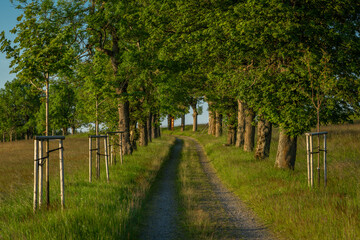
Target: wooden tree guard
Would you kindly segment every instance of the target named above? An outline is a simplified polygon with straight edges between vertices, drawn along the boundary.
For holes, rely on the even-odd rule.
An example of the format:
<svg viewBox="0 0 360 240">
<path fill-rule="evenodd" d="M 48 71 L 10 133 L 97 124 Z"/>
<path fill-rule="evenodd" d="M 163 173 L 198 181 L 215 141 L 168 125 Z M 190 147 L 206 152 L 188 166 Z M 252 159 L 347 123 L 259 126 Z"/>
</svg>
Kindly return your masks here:
<svg viewBox="0 0 360 240">
<path fill-rule="evenodd" d="M 314 132 L 310 133 L 305 133 L 306 138 L 307 158 L 307 164 L 308 182 L 308 186 L 314 187 L 313 162 L 313 158 L 314 154 L 319 154 L 320 152 L 324 152 L 323 158 L 324 168 L 324 185 L 326 188 L 327 182 L 327 133 L 329 132 Z M 319 135 L 323 135 L 323 149 L 320 149 L 320 141 L 319 143 L 319 147 L 316 152 L 315 150 L 314 152 L 313 143 L 313 136 L 321 136 Z M 320 184 L 320 164 L 318 164 L 317 170 L 318 174 L 319 182 Z"/>
<path fill-rule="evenodd" d="M 64 170 L 63 147 L 63 140 L 66 138 L 63 136 L 35 136 L 34 143 L 34 189 L 33 208 L 34 214 L 38 208 L 40 208 L 42 204 L 43 182 L 43 166 L 45 162 L 44 160 L 49 159 L 49 153 L 55 151 L 59 150 L 60 175 L 60 184 L 61 206 L 63 210 L 65 205 L 64 184 Z M 49 140 L 59 140 L 59 148 L 50 150 L 43 157 L 43 142 Z"/>
<path fill-rule="evenodd" d="M 123 142 L 122 144 L 123 134 L 126 132 L 124 131 L 112 131 L 106 133 L 109 137 L 109 149 L 111 149 L 110 156 L 111 154 L 111 163 L 113 163 L 113 157 L 114 147 L 112 146 L 119 146 L 120 150 L 119 148 L 121 163 L 122 165 L 123 163 L 123 155 L 122 148 Z M 111 135 L 111 137 L 116 134 L 119 134 L 120 144 L 111 143 L 110 138 Z M 114 155 L 115 159 L 115 165 L 116 163 L 116 155 Z"/>
<path fill-rule="evenodd" d="M 89 138 L 89 182 L 93 181 L 92 180 L 92 151 L 96 151 L 96 154 L 100 156 L 105 156 L 105 160 L 106 172 L 107 182 L 109 182 L 109 176 L 108 157 L 108 135 L 90 135 Z M 104 149 L 105 153 L 103 154 L 100 153 L 100 151 L 99 147 L 93 148 L 92 147 L 92 139 L 94 138 L 103 138 L 104 140 Z M 100 176 L 101 175 L 97 176 L 100 177 Z"/>
</svg>

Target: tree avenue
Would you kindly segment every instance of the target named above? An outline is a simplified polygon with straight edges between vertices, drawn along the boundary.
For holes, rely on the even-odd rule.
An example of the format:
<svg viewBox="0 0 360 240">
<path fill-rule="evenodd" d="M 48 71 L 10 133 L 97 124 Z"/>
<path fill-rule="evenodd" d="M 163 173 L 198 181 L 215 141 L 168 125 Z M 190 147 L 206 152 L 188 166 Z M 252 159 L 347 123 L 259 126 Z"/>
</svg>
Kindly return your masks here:
<svg viewBox="0 0 360 240">
<path fill-rule="evenodd" d="M 145 0 L 138 1 L 92 0 L 75 1 L 67 0 L 15 0 L 24 14 L 18 18 L 19 23 L 13 31 L 18 36 L 13 44 L 5 38 L 5 33 L 1 33 L 1 51 L 6 53 L 13 61 L 11 66 L 17 74 L 17 79 L 26 83 L 27 92 L 43 96 L 35 88 L 42 90 L 47 83 L 54 86 L 54 108 L 50 112 L 54 122 L 49 125 L 54 129 L 77 127 L 95 122 L 107 129 L 125 131 L 123 151 L 129 154 L 136 148 L 136 142 L 144 146 L 155 137 L 159 137 L 159 126 L 161 117 L 169 116 L 170 123 L 174 118 L 182 118 L 182 126 L 185 121 L 184 115 L 192 108 L 194 122 L 193 131 L 197 131 L 198 102 L 205 100 L 209 106 L 209 135 L 220 136 L 225 125 L 227 136 L 227 144 L 242 148 L 246 151 L 254 151 L 255 159 L 265 159 L 269 157 L 272 129 L 277 126 L 280 130 L 278 149 L 275 166 L 279 168 L 295 169 L 297 137 L 314 127 L 319 131 L 322 124 L 346 122 L 359 113 L 359 83 L 360 43 L 359 39 L 360 3 L 355 0 L 350 0 L 345 3 L 336 0 L 324 1 L 309 1 L 251 0 L 241 1 L 221 0 L 175 1 Z M 17 128 L 3 120 L 0 126 L 3 136 L 12 132 L 38 133 L 42 130 L 33 120 L 36 113 L 21 115 Z M 1 108 L 11 108 L 6 105 L 6 89 L 1 94 Z M 36 97 L 31 100 L 37 106 L 34 111 L 44 111 Z M 8 112 L 4 111 L 0 117 L 5 120 Z M 69 101 L 60 100 L 70 95 Z M 4 89 L 13 87 L 10 83 Z M 256 144 L 254 134 L 258 135 Z"/>
</svg>

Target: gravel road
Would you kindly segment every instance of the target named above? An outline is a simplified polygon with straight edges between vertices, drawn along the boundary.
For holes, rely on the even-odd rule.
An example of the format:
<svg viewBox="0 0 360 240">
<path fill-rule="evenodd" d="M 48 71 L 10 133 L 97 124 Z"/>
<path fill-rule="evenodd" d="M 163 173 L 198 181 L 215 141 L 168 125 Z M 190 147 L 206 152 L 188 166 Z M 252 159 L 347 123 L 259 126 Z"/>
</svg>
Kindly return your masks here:
<svg viewBox="0 0 360 240">
<path fill-rule="evenodd" d="M 200 208 L 208 212 L 212 221 L 215 221 L 217 226 L 213 235 L 214 239 L 243 239 L 256 240 L 254 239 L 268 240 L 277 239 L 268 230 L 246 206 L 241 200 L 225 187 L 219 179 L 214 169 L 209 162 L 201 145 L 195 139 L 188 137 L 181 137 L 184 141 L 188 141 L 192 147 L 197 153 L 202 167 L 206 175 L 212 190 L 210 194 L 198 203 Z M 148 205 L 147 218 L 143 229 L 140 235 L 141 239 L 156 239 L 160 240 L 167 239 L 183 239 L 182 231 L 178 224 L 177 218 L 179 213 L 176 196 L 176 175 L 183 145 L 181 140 L 176 139 L 175 145 L 172 150 L 170 158 L 164 165 L 155 184 L 153 193 Z"/>
<path fill-rule="evenodd" d="M 198 154 L 200 162 L 207 176 L 215 196 L 212 200 L 213 204 L 217 205 L 210 208 L 222 208 L 223 211 L 217 211 L 222 213 L 211 216 L 216 219 L 219 225 L 216 231 L 221 231 L 217 235 L 223 236 L 220 239 L 229 239 L 270 240 L 274 240 L 276 239 L 273 234 L 269 232 L 269 231 L 249 209 L 236 195 L 227 189 L 217 176 L 215 171 L 211 164 L 207 158 L 203 148 L 197 141 L 189 137 L 184 137 L 186 140 L 191 142 L 191 144 L 196 150 Z M 205 200 L 203 205 L 208 205 Z"/>
</svg>

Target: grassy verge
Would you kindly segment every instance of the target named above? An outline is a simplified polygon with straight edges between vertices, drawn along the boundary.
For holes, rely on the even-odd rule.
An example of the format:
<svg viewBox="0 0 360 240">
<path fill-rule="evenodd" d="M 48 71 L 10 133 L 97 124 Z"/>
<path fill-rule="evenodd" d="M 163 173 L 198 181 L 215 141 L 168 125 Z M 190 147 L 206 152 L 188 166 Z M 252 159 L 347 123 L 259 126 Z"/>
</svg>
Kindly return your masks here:
<svg viewBox="0 0 360 240">
<path fill-rule="evenodd" d="M 121 165 L 110 166 L 110 184 L 106 183 L 104 166 L 101 173 L 102 178 L 89 183 L 87 168 L 81 169 L 65 176 L 65 201 L 66 209 L 61 211 L 59 205 L 59 187 L 58 178 L 53 177 L 51 184 L 51 194 L 52 204 L 49 210 L 42 209 L 34 215 L 32 211 L 32 189 L 30 183 L 20 190 L 2 199 L 0 207 L 0 239 L 131 239 L 134 234 L 135 226 L 139 220 L 141 205 L 147 194 L 151 184 L 168 152 L 173 141 L 172 137 L 164 137 L 156 139 L 147 147 L 141 148 L 130 156 L 124 158 L 125 163 Z M 70 169 L 72 163 L 67 161 Z"/>
<path fill-rule="evenodd" d="M 358 144 L 360 139 L 360 123 L 343 125 L 329 126 L 322 129 L 329 132 L 328 139 L 328 186 L 325 190 L 323 187 L 311 189 L 307 188 L 305 139 L 302 135 L 298 140 L 298 150 L 295 171 L 289 171 L 279 170 L 274 168 L 277 145 L 277 131 L 275 130 L 273 135 L 270 159 L 263 161 L 255 161 L 252 153 L 247 153 L 235 147 L 224 147 L 225 137 L 217 138 L 207 135 L 206 131 L 195 134 L 190 131 L 180 132 L 177 128 L 176 132 L 163 131 L 168 134 L 189 135 L 196 138 L 204 145 L 207 155 L 223 182 L 231 189 L 258 215 L 268 224 L 271 229 L 281 237 L 287 239 L 358 239 L 360 235 L 360 167 L 359 162 L 360 152 Z"/>
<path fill-rule="evenodd" d="M 216 227 L 216 223 L 212 222 L 209 212 L 205 209 L 200 208 L 198 202 L 200 201 L 205 197 L 209 197 L 211 191 L 211 187 L 207 180 L 207 178 L 200 164 L 196 149 L 192 148 L 188 140 L 184 140 L 184 144 L 181 159 L 179 166 L 177 181 L 178 186 L 180 213 L 181 211 L 180 222 L 182 226 L 187 232 L 186 239 L 213 239 L 214 228 Z"/>
</svg>

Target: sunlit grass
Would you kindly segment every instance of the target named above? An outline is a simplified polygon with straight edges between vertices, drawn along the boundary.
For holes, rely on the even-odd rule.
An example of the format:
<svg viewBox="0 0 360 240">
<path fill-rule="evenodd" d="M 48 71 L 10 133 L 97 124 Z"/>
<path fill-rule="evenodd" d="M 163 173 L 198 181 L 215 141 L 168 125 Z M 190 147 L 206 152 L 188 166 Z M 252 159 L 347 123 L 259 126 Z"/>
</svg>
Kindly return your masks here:
<svg viewBox="0 0 360 240">
<path fill-rule="evenodd" d="M 274 130 L 270 158 L 264 161 L 256 161 L 252 153 L 247 153 L 238 148 L 222 146 L 226 141 L 225 137 L 217 138 L 208 135 L 206 131 L 194 134 L 192 131 L 180 132 L 177 128 L 176 132 L 163 131 L 170 134 L 181 134 L 193 136 L 199 140 L 205 147 L 206 152 L 222 181 L 231 189 L 268 224 L 271 229 L 285 239 L 358 239 L 360 235 L 360 143 L 360 123 L 322 127 L 321 131 L 328 131 L 328 185 L 325 189 L 322 182 L 320 187 L 316 186 L 313 190 L 307 186 L 305 136 L 298 137 L 298 146 L 296 166 L 294 171 L 274 169 L 277 145 L 277 129 Z"/>
<path fill-rule="evenodd" d="M 52 201 L 50 209 L 43 208 L 34 215 L 32 211 L 32 183 L 30 179 L 20 190 L 6 195 L 1 202 L 0 209 L 0 239 L 131 239 L 134 234 L 139 219 L 141 206 L 158 171 L 163 161 L 166 157 L 173 139 L 168 137 L 163 137 L 154 141 L 147 147 L 140 148 L 130 156 L 126 156 L 124 165 L 118 164 L 110 167 L 110 183 L 106 182 L 104 166 L 102 169 L 100 181 L 93 178 L 92 184 L 88 182 L 87 156 L 88 143 L 87 139 L 75 138 L 78 144 L 65 146 L 69 155 L 65 155 L 65 162 L 68 168 L 65 177 L 65 210 L 61 212 L 60 203 L 58 178 L 54 175 L 51 180 L 51 197 Z M 13 171 L 9 176 L 17 173 Z M 83 154 L 81 148 L 85 148 Z M 28 173 L 31 174 L 32 167 Z"/>
<path fill-rule="evenodd" d="M 197 153 L 188 140 L 184 139 L 184 145 L 178 172 L 178 184 L 181 213 L 181 223 L 186 232 L 186 239 L 213 239 L 214 228 L 216 227 L 216 223 L 212 222 L 208 209 L 205 209 L 199 205 L 199 201 L 210 196 L 211 188 L 206 176 L 201 167 Z"/>
</svg>

